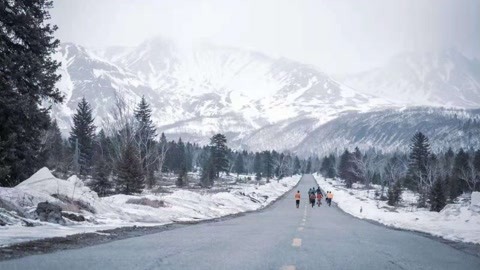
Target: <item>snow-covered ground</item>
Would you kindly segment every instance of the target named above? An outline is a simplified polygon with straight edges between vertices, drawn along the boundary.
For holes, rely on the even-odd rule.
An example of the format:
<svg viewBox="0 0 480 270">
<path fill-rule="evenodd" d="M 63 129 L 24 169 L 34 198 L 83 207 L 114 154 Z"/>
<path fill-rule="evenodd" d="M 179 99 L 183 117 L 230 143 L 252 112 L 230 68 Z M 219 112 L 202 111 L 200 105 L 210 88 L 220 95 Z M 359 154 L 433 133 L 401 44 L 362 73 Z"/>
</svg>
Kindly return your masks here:
<svg viewBox="0 0 480 270">
<path fill-rule="evenodd" d="M 210 219 L 232 214 L 260 209 L 272 202 L 295 186 L 300 179 L 299 175 L 261 185 L 250 183 L 238 183 L 218 192 L 203 189 L 195 190 L 171 189 L 171 193 L 133 195 L 117 195 L 101 198 L 93 191 L 86 187 L 75 175 L 66 180 L 59 179 L 53 176 L 47 168 L 43 168 L 28 179 L 13 188 L 0 188 L 0 220 L 8 221 L 6 226 L 0 226 L 0 246 L 5 246 L 15 243 L 38 239 L 82 233 L 135 225 L 140 226 L 153 226 L 182 221 L 193 221 Z M 34 212 L 38 203 L 46 201 L 60 205 L 63 211 L 83 215 L 87 221 L 83 222 L 68 221 L 65 226 L 36 220 Z M 34 227 L 26 226 L 27 222 Z M 137 200 L 144 200 L 140 204 Z"/>
<path fill-rule="evenodd" d="M 427 233 L 450 240 L 455 241 L 467 242 L 480 244 L 480 197 L 478 193 L 474 193 L 471 200 L 464 199 L 454 204 L 449 204 L 440 212 L 432 212 L 427 209 L 415 207 L 416 197 L 411 191 L 403 191 L 401 206 L 397 207 L 390 206 L 384 201 L 374 199 L 375 191 L 381 189 L 378 186 L 368 190 L 355 188 L 347 189 L 342 182 L 337 179 L 326 179 L 320 175 L 315 175 L 316 179 L 319 186 L 325 191 L 332 191 L 334 195 L 333 202 L 337 203 L 338 207 L 347 213 L 359 218 L 373 220 L 388 226 Z"/>
</svg>

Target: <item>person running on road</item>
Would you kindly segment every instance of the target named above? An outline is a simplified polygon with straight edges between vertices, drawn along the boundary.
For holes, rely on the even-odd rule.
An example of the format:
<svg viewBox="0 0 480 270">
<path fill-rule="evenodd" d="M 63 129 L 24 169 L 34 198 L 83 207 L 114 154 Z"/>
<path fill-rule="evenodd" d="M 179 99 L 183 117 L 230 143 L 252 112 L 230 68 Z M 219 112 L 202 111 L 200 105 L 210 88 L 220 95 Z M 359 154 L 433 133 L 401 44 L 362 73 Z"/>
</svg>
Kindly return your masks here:
<svg viewBox="0 0 480 270">
<path fill-rule="evenodd" d="M 320 187 L 317 187 L 316 191 L 317 195 L 319 192 L 321 195 L 321 191 Z"/>
<path fill-rule="evenodd" d="M 331 204 L 333 197 L 333 193 L 330 191 L 327 195 L 328 201 L 328 205 L 331 206 Z"/>
<path fill-rule="evenodd" d="M 315 198 L 316 200 L 315 195 L 314 193 L 310 193 L 310 197 L 308 198 L 310 198 L 310 202 L 312 206 L 312 208 L 313 208 L 315 204 Z"/>
<path fill-rule="evenodd" d="M 318 207 L 320 207 L 322 198 L 323 196 L 321 192 L 317 193 L 317 203 Z"/>
<path fill-rule="evenodd" d="M 299 189 L 295 195 L 296 207 L 297 208 L 299 208 L 301 196 Z"/>
</svg>

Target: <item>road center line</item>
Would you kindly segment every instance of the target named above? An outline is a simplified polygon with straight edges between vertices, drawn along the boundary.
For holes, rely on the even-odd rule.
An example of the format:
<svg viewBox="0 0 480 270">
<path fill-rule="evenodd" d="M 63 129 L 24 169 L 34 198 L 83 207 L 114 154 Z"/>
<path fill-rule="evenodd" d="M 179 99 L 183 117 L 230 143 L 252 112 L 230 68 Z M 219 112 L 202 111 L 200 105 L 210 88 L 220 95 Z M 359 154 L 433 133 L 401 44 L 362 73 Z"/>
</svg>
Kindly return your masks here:
<svg viewBox="0 0 480 270">
<path fill-rule="evenodd" d="M 282 267 L 281 270 L 296 270 L 296 267 L 292 265 L 286 265 Z"/>
<path fill-rule="evenodd" d="M 292 244 L 292 246 L 296 247 L 300 247 L 302 243 L 302 240 L 299 238 L 294 238 Z"/>
</svg>

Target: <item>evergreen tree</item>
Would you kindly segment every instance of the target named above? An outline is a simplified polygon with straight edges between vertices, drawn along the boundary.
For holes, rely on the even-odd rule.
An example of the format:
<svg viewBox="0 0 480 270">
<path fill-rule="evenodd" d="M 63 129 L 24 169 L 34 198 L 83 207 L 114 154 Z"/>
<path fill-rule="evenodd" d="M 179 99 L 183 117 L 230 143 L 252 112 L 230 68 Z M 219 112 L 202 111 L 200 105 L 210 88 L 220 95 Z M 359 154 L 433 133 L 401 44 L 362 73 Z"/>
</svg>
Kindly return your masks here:
<svg viewBox="0 0 480 270">
<path fill-rule="evenodd" d="M 293 174 L 297 174 L 301 173 L 301 164 L 299 159 L 296 155 L 294 161 Z"/>
<path fill-rule="evenodd" d="M 353 153 L 350 157 L 350 166 L 352 181 L 355 182 L 365 183 L 367 179 L 366 178 L 359 167 L 359 163 L 363 162 L 363 157 L 361 152 L 358 147 L 355 147 L 355 151 Z"/>
<path fill-rule="evenodd" d="M 305 171 L 305 173 L 310 174 L 312 170 L 312 161 L 311 157 L 309 158 L 308 159 Z"/>
<path fill-rule="evenodd" d="M 167 156 L 168 158 L 167 152 L 169 152 L 170 151 L 168 142 L 167 141 L 165 134 L 162 132 L 160 138 L 157 151 L 158 151 L 159 162 L 158 166 L 159 166 L 158 170 L 161 172 L 166 172 L 168 171 L 167 164 Z"/>
<path fill-rule="evenodd" d="M 463 179 L 466 171 L 467 173 L 470 169 L 469 164 L 469 157 L 468 153 L 461 148 L 455 157 L 454 161 L 453 170 L 453 174 L 448 185 L 449 185 L 449 195 L 452 200 L 460 195 L 467 190 L 466 184 L 465 184 Z"/>
<path fill-rule="evenodd" d="M 130 144 L 126 145 L 122 152 L 121 156 L 117 164 L 117 173 L 116 190 L 123 194 L 127 194 L 140 193 L 144 187 L 144 176 L 141 162 L 138 151 L 131 142 Z"/>
<path fill-rule="evenodd" d="M 255 153 L 254 163 L 254 167 L 253 170 L 256 176 L 256 179 L 259 180 L 261 179 L 261 175 L 263 171 L 262 160 L 260 153 L 256 152 L 258 153 Z"/>
<path fill-rule="evenodd" d="M 380 173 L 376 172 L 374 172 L 372 179 L 372 183 L 377 185 L 380 184 L 382 183 L 380 182 L 382 182 Z"/>
<path fill-rule="evenodd" d="M 443 181 L 438 179 L 434 183 L 429 195 L 430 210 L 433 211 L 439 212 L 445 207 L 447 199 L 445 193 L 445 187 L 443 183 Z"/>
<path fill-rule="evenodd" d="M 179 138 L 179 140 L 174 149 L 175 149 L 175 173 L 178 174 L 176 185 L 180 187 L 186 186 L 187 182 L 187 163 L 186 148 L 181 138 Z"/>
<path fill-rule="evenodd" d="M 345 180 L 346 186 L 347 188 L 351 188 L 355 179 L 352 175 L 352 165 L 351 161 L 352 157 L 352 154 L 346 149 L 340 158 L 339 166 L 338 170 L 339 176 L 341 179 Z"/>
<path fill-rule="evenodd" d="M 333 178 L 337 176 L 336 165 L 336 159 L 334 155 L 332 154 L 330 154 L 328 158 L 328 165 L 326 175 L 326 177 L 331 178 Z"/>
<path fill-rule="evenodd" d="M 325 156 L 322 160 L 322 162 L 320 168 L 320 172 L 322 175 L 326 177 L 329 165 L 329 163 L 330 161 L 328 156 Z"/>
<path fill-rule="evenodd" d="M 144 173 L 147 177 L 147 183 L 149 187 L 153 187 L 154 177 L 153 173 L 155 169 L 155 144 L 156 130 L 151 119 L 151 110 L 143 95 L 141 100 L 134 112 L 135 118 L 138 124 L 138 128 L 136 134 L 136 138 L 140 151 L 140 158 L 142 162 L 142 166 Z"/>
<path fill-rule="evenodd" d="M 473 190 L 471 191 L 480 191 L 480 150 L 477 150 L 474 155 L 473 162 L 473 167 L 475 171 L 476 180 L 474 185 L 473 186 Z"/>
<path fill-rule="evenodd" d="M 93 145 L 95 134 L 95 127 L 93 123 L 94 119 L 92 115 L 92 109 L 84 97 L 78 105 L 76 112 L 73 117 L 73 122 L 74 124 L 71 131 L 69 140 L 72 146 L 77 149 L 79 156 L 77 161 L 79 166 L 79 170 L 77 173 L 81 175 L 86 175 L 90 173 L 90 169 L 92 164 L 93 150 Z"/>
<path fill-rule="evenodd" d="M 95 158 L 95 162 L 93 174 L 93 178 L 89 186 L 93 190 L 100 196 L 105 196 L 109 194 L 114 184 L 110 181 L 111 169 L 103 155 Z"/>
<path fill-rule="evenodd" d="M 215 168 L 215 172 L 216 178 L 220 177 L 219 176 L 220 172 L 228 172 L 229 162 L 227 158 L 228 150 L 226 143 L 228 142 L 224 134 L 215 134 L 211 139 L 211 144 L 210 142 L 212 154 L 211 155 L 212 161 Z"/>
<path fill-rule="evenodd" d="M 108 195 L 113 187 L 113 183 L 111 182 L 110 178 L 112 171 L 111 164 L 111 160 L 109 159 L 110 147 L 110 142 L 105 133 L 102 129 L 97 136 L 94 146 L 93 164 L 93 178 L 89 184 L 89 187 L 93 190 L 100 196 L 104 196 Z"/>
<path fill-rule="evenodd" d="M 269 183 L 271 178 L 273 177 L 274 171 L 274 161 L 272 157 L 272 155 L 270 151 L 265 151 L 263 152 L 264 170 L 264 175 L 267 179 L 267 183 Z"/>
<path fill-rule="evenodd" d="M 242 153 L 238 153 L 234 165 L 234 172 L 237 173 L 237 178 L 239 174 L 241 174 L 245 173 L 245 169 L 243 155 Z"/>
<path fill-rule="evenodd" d="M 47 152 L 47 160 L 46 165 L 51 169 L 57 170 L 63 167 L 61 164 L 65 162 L 64 159 L 65 152 L 64 149 L 64 143 L 62 138 L 61 133 L 56 120 L 53 120 L 47 132 L 46 143 L 45 147 Z"/>
<path fill-rule="evenodd" d="M 400 181 L 397 181 L 396 183 L 389 187 L 388 194 L 388 199 L 387 204 L 392 206 L 396 206 L 400 200 L 401 198 L 402 189 Z"/>
<path fill-rule="evenodd" d="M 420 188 L 425 188 L 419 186 L 421 179 L 425 179 L 427 176 L 427 165 L 428 159 L 430 155 L 430 146 L 428 138 L 421 132 L 417 132 L 412 138 L 410 148 L 411 149 L 409 157 L 410 161 L 409 166 L 409 175 L 405 184 L 409 189 L 416 190 L 420 190 Z"/>
<path fill-rule="evenodd" d="M 52 1 L 32 0 L 30 1 L 2 1 L 0 12 L 0 125 L 0 186 L 13 186 L 30 176 L 44 164 L 40 157 L 42 133 L 48 128 L 50 121 L 48 106 L 41 106 L 41 102 L 61 102 L 63 98 L 60 91 L 54 86 L 60 77 L 56 72 L 60 64 L 52 58 L 60 41 L 54 38 L 53 34 L 57 27 L 49 24 L 49 10 L 52 6 Z"/>
<path fill-rule="evenodd" d="M 185 187 L 183 186 L 187 185 L 187 172 L 186 167 L 183 167 L 178 174 L 178 176 L 176 182 L 176 186 L 181 187 Z"/>
<path fill-rule="evenodd" d="M 212 187 L 216 176 L 216 169 L 213 160 L 213 158 L 209 158 L 207 162 L 205 164 L 202 170 L 202 174 L 201 177 L 200 182 L 203 187 Z"/>
</svg>

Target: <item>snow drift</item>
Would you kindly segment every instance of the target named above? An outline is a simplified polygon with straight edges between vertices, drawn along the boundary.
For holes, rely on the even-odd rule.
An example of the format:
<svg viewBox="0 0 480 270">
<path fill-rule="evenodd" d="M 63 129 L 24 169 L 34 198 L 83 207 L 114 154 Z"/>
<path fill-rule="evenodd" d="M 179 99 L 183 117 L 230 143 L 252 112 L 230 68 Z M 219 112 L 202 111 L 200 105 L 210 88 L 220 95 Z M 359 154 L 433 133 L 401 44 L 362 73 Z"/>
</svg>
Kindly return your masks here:
<svg viewBox="0 0 480 270">
<path fill-rule="evenodd" d="M 0 246 L 26 241 L 50 237 L 89 232 L 127 226 L 153 226 L 176 222 L 196 221 L 210 219 L 242 212 L 257 210 L 266 206 L 294 187 L 300 181 L 300 176 L 294 176 L 262 185 L 250 184 L 239 184 L 230 187 L 228 191 L 212 193 L 207 190 L 194 191 L 179 189 L 174 189 L 172 193 L 166 194 L 115 195 L 101 198 L 74 175 L 66 180 L 59 179 L 53 176 L 47 168 L 43 168 L 28 179 L 13 188 L 0 188 L 0 220 L 3 220 L 6 226 L 0 226 Z M 37 204 L 45 201 L 61 206 L 63 212 L 79 214 L 85 216 L 86 222 L 78 222 L 67 220 L 67 226 L 37 221 L 35 211 Z"/>
<path fill-rule="evenodd" d="M 372 220 L 379 222 L 385 225 L 397 228 L 427 233 L 436 236 L 449 240 L 480 244 L 480 206 L 478 206 L 478 192 L 472 194 L 472 203 L 466 200 L 453 204 L 449 204 L 440 212 L 432 212 L 425 208 L 417 209 L 413 205 L 416 200 L 416 196 L 408 191 L 403 191 L 402 198 L 404 207 L 390 207 L 386 202 L 373 199 L 375 190 L 357 189 L 347 189 L 342 182 L 334 179 L 326 179 L 320 175 L 316 175 L 318 185 L 325 191 L 332 191 L 334 195 L 333 202 L 337 204 L 343 211 L 358 218 Z"/>
</svg>

